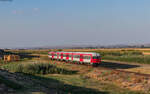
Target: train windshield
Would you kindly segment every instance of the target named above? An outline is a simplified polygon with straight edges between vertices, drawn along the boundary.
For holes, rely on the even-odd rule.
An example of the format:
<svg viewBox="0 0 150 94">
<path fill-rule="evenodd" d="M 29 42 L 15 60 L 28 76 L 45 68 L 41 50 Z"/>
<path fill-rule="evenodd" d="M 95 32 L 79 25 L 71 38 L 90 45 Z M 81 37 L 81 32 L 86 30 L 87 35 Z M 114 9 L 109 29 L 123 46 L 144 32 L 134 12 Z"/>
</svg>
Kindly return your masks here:
<svg viewBox="0 0 150 94">
<path fill-rule="evenodd" d="M 100 59 L 100 56 L 93 56 L 93 59 Z"/>
</svg>

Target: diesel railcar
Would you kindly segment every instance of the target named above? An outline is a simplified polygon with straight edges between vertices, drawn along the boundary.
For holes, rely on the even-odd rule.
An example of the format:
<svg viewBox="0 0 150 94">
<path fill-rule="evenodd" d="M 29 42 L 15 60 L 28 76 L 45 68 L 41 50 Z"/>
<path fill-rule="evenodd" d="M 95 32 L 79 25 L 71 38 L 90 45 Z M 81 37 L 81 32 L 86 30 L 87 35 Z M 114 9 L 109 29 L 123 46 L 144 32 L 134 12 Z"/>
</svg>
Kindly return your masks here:
<svg viewBox="0 0 150 94">
<path fill-rule="evenodd" d="M 81 63 L 87 64 L 96 65 L 100 64 L 101 60 L 100 54 L 92 52 L 49 52 L 48 55 L 50 59 L 52 59 L 64 61 L 76 62 Z"/>
</svg>

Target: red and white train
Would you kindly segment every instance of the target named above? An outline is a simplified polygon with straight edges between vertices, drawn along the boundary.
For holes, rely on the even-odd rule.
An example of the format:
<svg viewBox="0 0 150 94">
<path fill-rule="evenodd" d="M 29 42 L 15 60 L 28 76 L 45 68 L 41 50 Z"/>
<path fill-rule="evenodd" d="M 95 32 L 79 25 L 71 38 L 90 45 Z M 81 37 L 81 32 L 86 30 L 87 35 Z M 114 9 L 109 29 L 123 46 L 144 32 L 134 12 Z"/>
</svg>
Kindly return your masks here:
<svg viewBox="0 0 150 94">
<path fill-rule="evenodd" d="M 66 61 L 74 62 L 83 63 L 94 65 L 96 65 L 100 64 L 101 60 L 100 54 L 92 52 L 49 52 L 48 55 L 50 59 L 52 59 Z"/>
</svg>

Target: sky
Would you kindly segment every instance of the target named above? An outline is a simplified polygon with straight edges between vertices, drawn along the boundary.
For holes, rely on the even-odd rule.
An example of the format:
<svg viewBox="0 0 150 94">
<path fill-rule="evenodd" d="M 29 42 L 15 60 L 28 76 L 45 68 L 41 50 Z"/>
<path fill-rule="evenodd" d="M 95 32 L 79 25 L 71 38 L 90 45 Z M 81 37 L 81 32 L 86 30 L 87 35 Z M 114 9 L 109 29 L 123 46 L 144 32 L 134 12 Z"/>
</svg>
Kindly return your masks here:
<svg viewBox="0 0 150 94">
<path fill-rule="evenodd" d="M 76 45 L 103 45 L 124 44 L 139 44 L 150 43 L 150 36 L 149 38 L 150 32 L 150 0 L 11 0 L 0 0 L 0 48 L 23 47 L 39 47 L 43 46 Z"/>
</svg>

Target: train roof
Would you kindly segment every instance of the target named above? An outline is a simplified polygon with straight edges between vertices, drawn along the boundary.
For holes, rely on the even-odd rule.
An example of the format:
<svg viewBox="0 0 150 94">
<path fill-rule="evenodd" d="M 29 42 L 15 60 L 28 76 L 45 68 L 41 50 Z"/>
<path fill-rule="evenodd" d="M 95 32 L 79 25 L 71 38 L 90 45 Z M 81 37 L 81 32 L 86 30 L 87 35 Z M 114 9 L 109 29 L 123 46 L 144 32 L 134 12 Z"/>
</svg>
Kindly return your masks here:
<svg viewBox="0 0 150 94">
<path fill-rule="evenodd" d="M 95 52 L 68 52 L 60 51 L 56 51 L 59 53 L 74 53 L 87 54 L 91 54 L 95 56 L 100 56 L 100 54 Z"/>
</svg>

